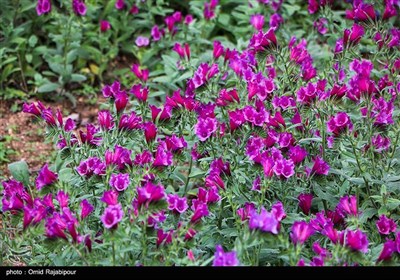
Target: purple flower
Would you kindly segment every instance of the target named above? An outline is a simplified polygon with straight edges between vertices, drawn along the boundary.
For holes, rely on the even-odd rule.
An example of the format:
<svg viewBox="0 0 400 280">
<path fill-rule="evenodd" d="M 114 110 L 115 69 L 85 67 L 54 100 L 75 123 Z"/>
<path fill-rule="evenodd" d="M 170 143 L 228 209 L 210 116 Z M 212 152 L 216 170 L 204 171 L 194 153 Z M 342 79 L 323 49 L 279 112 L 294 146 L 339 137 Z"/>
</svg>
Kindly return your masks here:
<svg viewBox="0 0 400 280">
<path fill-rule="evenodd" d="M 314 29 L 315 27 L 319 33 L 322 34 L 326 34 L 326 33 L 328 30 L 327 26 L 326 28 L 328 22 L 326 18 L 319 18 L 319 19 L 315 21 L 313 25 L 314 25 Z"/>
<path fill-rule="evenodd" d="M 115 3 L 115 7 L 117 10 L 121 10 L 125 8 L 126 6 L 126 4 L 124 0 L 117 0 Z"/>
<path fill-rule="evenodd" d="M 114 205 L 118 204 L 118 192 L 117 192 L 113 190 L 109 190 L 104 192 L 102 198 L 100 200 L 108 205 Z"/>
<path fill-rule="evenodd" d="M 38 0 L 36 8 L 36 13 L 37 11 L 38 16 L 49 13 L 51 10 L 51 4 L 50 0 Z"/>
<path fill-rule="evenodd" d="M 68 194 L 61 190 L 59 191 L 58 192 L 56 198 L 59 203 L 61 209 L 65 208 L 63 207 L 68 207 L 68 201 L 69 199 Z"/>
<path fill-rule="evenodd" d="M 137 188 L 138 196 L 137 200 L 138 202 L 139 207 L 145 203 L 147 207 L 151 202 L 156 202 L 164 198 L 165 194 L 164 186 L 160 185 L 155 185 L 150 182 L 147 182 L 144 187 L 139 187 Z"/>
<path fill-rule="evenodd" d="M 326 162 L 320 157 L 318 156 L 313 159 L 314 164 L 310 172 L 310 174 L 324 175 L 328 175 L 330 167 L 327 162 Z"/>
<path fill-rule="evenodd" d="M 139 101 L 146 102 L 148 97 L 149 92 L 149 88 L 145 87 L 142 90 L 142 85 L 140 84 L 135 84 L 137 85 L 133 85 L 130 91 L 130 93 L 134 94 L 135 96 Z"/>
<path fill-rule="evenodd" d="M 98 175 L 101 176 L 106 174 L 106 164 L 96 157 L 91 157 L 86 160 L 82 161 L 76 169 L 81 176 L 85 176 L 89 178 L 90 177 L 94 175 Z"/>
<path fill-rule="evenodd" d="M 160 30 L 158 26 L 156 25 L 154 25 L 151 30 L 151 35 L 153 39 L 153 41 L 159 41 L 163 35 L 164 31 L 165 30 Z"/>
<path fill-rule="evenodd" d="M 116 229 L 118 225 L 118 223 L 122 220 L 124 213 L 121 204 L 117 204 L 115 205 L 109 205 L 105 210 L 103 214 L 100 218 L 104 225 L 106 229 Z"/>
<path fill-rule="evenodd" d="M 80 203 L 81 211 L 81 220 L 85 219 L 86 217 L 92 213 L 94 209 L 93 205 L 92 205 L 85 199 Z"/>
<path fill-rule="evenodd" d="M 217 127 L 218 121 L 214 118 L 206 117 L 208 118 L 199 118 L 194 128 L 197 136 L 202 142 L 206 141 L 217 129 Z"/>
<path fill-rule="evenodd" d="M 273 213 L 269 212 L 263 207 L 262 206 L 261 211 L 258 215 L 256 211 L 254 211 L 250 214 L 249 227 L 251 230 L 254 229 L 258 229 L 264 232 L 269 232 L 273 234 L 278 234 L 279 232 L 279 222 L 276 217 Z"/>
<path fill-rule="evenodd" d="M 199 201 L 198 200 L 195 204 L 193 200 L 192 210 L 194 211 L 193 215 L 191 219 L 191 223 L 195 224 L 196 223 L 203 217 L 208 216 L 209 214 L 209 212 L 207 204 L 203 202 Z"/>
<path fill-rule="evenodd" d="M 284 22 L 283 18 L 280 14 L 276 13 L 275 13 L 271 15 L 269 23 L 270 27 L 270 28 L 275 30 Z"/>
<path fill-rule="evenodd" d="M 350 131 L 353 129 L 353 125 L 347 113 L 343 112 L 338 112 L 335 116 L 330 118 L 330 119 L 327 123 L 327 131 L 332 133 L 336 136 L 340 135 L 342 132 L 346 131 Z"/>
<path fill-rule="evenodd" d="M 363 253 L 367 253 L 368 249 L 369 241 L 368 243 L 367 235 L 360 230 L 356 230 L 354 231 L 346 229 L 348 230 L 341 232 L 340 237 L 341 244 L 346 246 L 355 251 L 359 251 Z"/>
<path fill-rule="evenodd" d="M 361 25 L 355 24 L 352 27 L 351 32 L 349 29 L 345 29 L 344 31 L 343 40 L 343 45 L 345 48 L 351 46 L 358 44 L 365 32 L 364 33 L 364 29 Z"/>
<path fill-rule="evenodd" d="M 87 10 L 87 8 L 84 2 L 80 0 L 73 0 L 72 5 L 73 10 L 76 15 L 80 16 L 84 16 L 86 14 Z"/>
<path fill-rule="evenodd" d="M 112 174 L 109 182 L 110 186 L 111 186 L 115 189 L 120 192 L 124 191 L 129 186 L 130 182 L 129 174 L 124 174 L 121 173 L 117 174 Z"/>
<path fill-rule="evenodd" d="M 56 212 L 53 216 L 46 219 L 45 226 L 46 233 L 45 234 L 47 237 L 51 239 L 60 238 L 67 240 L 67 236 L 65 234 L 64 230 L 67 229 L 67 223 L 62 218 L 60 214 Z"/>
<path fill-rule="evenodd" d="M 3 212 L 13 210 L 22 210 L 24 207 L 24 203 L 31 205 L 33 204 L 33 200 L 24 187 L 22 183 L 15 180 L 11 180 L 7 181 L 3 181 L 2 184 L 4 189 L 3 191 L 2 204 L 2 208 Z"/>
<path fill-rule="evenodd" d="M 338 204 L 336 210 L 344 217 L 346 217 L 348 215 L 357 216 L 358 214 L 357 204 L 357 200 L 356 196 L 352 195 L 354 196 L 345 196 L 341 198 Z"/>
<path fill-rule="evenodd" d="M 374 147 L 376 152 L 380 153 L 389 149 L 391 143 L 390 138 L 381 136 L 382 135 L 379 134 L 372 136 L 371 140 L 372 144 Z"/>
<path fill-rule="evenodd" d="M 241 221 L 244 221 L 250 219 L 251 215 L 255 209 L 255 207 L 254 203 L 252 203 L 246 202 L 243 208 L 239 208 L 237 211 L 237 215 L 241 218 Z"/>
<path fill-rule="evenodd" d="M 281 158 L 276 161 L 273 168 L 274 172 L 277 176 L 284 176 L 285 178 L 289 178 L 295 174 L 294 168 L 294 164 L 292 160 L 287 160 L 283 158 Z"/>
<path fill-rule="evenodd" d="M 153 161 L 153 166 L 171 166 L 173 162 L 173 156 L 172 152 L 167 149 L 167 145 L 165 141 L 162 141 L 161 143 L 160 141 L 156 151 L 155 158 L 154 163 Z"/>
<path fill-rule="evenodd" d="M 98 112 L 98 121 L 101 128 L 106 131 L 111 129 L 114 125 L 114 121 L 112 116 L 109 110 L 102 110 Z"/>
<path fill-rule="evenodd" d="M 256 30 L 262 30 L 262 29 L 264 25 L 264 16 L 259 14 L 254 14 L 256 15 L 251 15 L 250 20 L 250 22 L 252 25 Z"/>
<path fill-rule="evenodd" d="M 181 214 L 185 212 L 188 208 L 187 200 L 186 197 L 180 197 L 176 194 L 169 194 L 168 196 L 167 194 L 168 209 L 174 211 L 175 211 Z"/>
<path fill-rule="evenodd" d="M 224 252 L 224 251 L 221 245 L 217 245 L 216 247 L 216 251 L 214 257 L 213 266 L 239 266 L 239 261 L 237 258 L 236 252 L 234 251 L 228 252 Z"/>
<path fill-rule="evenodd" d="M 391 240 L 388 240 L 384 243 L 383 248 L 377 260 L 377 262 L 390 260 L 394 252 L 395 254 L 396 250 L 396 242 Z"/>
<path fill-rule="evenodd" d="M 291 146 L 289 149 L 289 156 L 292 161 L 296 164 L 300 163 L 305 159 L 308 154 L 306 150 L 298 145 L 294 146 Z"/>
<path fill-rule="evenodd" d="M 116 145 L 114 151 L 114 152 L 107 150 L 105 153 L 105 163 L 107 166 L 113 164 L 117 166 L 118 170 L 122 170 L 127 166 L 132 166 L 133 164 L 131 159 L 131 155 L 132 151 L 123 147 Z"/>
<path fill-rule="evenodd" d="M 302 210 L 305 215 L 307 215 L 309 214 L 312 203 L 313 195 L 311 194 L 307 194 L 303 193 L 298 196 L 299 204 L 299 206 Z"/>
<path fill-rule="evenodd" d="M 134 64 L 131 69 L 131 71 L 135 74 L 137 78 L 144 82 L 146 82 L 148 78 L 149 74 L 149 70 L 147 69 L 141 69 L 140 65 L 138 64 Z"/>
<path fill-rule="evenodd" d="M 148 227 L 153 227 L 156 229 L 158 229 L 162 223 L 166 220 L 165 212 L 163 209 L 162 211 L 149 215 L 148 220 L 147 218 L 147 223 Z"/>
<path fill-rule="evenodd" d="M 185 24 L 188 25 L 193 22 L 193 16 L 190 14 L 189 14 L 185 16 L 184 21 Z"/>
<path fill-rule="evenodd" d="M 57 180 L 58 176 L 57 174 L 53 172 L 48 168 L 48 164 L 46 163 L 39 172 L 39 174 L 35 182 L 37 190 L 39 190 L 43 188 L 45 186 L 51 185 L 52 184 Z"/>
<path fill-rule="evenodd" d="M 376 223 L 376 225 L 380 234 L 387 235 L 391 233 L 396 231 L 397 226 L 393 219 L 390 219 L 384 215 L 381 215 L 379 219 Z"/>
<path fill-rule="evenodd" d="M 104 33 L 105 32 L 110 29 L 111 29 L 111 25 L 109 21 L 105 20 L 101 20 L 100 23 L 100 31 Z"/>
<path fill-rule="evenodd" d="M 149 44 L 149 38 L 147 37 L 142 36 L 138 36 L 136 40 L 135 39 L 135 44 L 139 47 L 148 46 Z"/>
<path fill-rule="evenodd" d="M 207 204 L 210 203 L 214 203 L 220 200 L 221 198 L 219 194 L 218 189 L 217 187 L 212 187 L 207 190 L 203 188 L 199 188 L 198 195 L 198 200 L 202 202 Z"/>
<path fill-rule="evenodd" d="M 292 241 L 295 245 L 298 244 L 304 244 L 310 236 L 314 234 L 314 230 L 312 226 L 308 223 L 304 221 L 295 221 L 293 225 L 291 230 L 290 237 Z"/>
</svg>

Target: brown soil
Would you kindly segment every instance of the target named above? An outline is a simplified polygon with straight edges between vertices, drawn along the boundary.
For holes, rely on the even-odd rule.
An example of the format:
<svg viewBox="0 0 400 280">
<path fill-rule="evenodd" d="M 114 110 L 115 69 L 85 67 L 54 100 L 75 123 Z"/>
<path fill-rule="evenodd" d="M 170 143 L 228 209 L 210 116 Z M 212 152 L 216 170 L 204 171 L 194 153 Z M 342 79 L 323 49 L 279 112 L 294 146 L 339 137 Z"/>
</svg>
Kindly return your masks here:
<svg viewBox="0 0 400 280">
<path fill-rule="evenodd" d="M 11 112 L 10 109 L 14 102 L 0 101 L 0 141 L 5 141 L 7 149 L 13 153 L 8 156 L 10 162 L 22 160 L 26 161 L 32 174 L 37 172 L 45 162 L 51 161 L 54 156 L 55 147 L 53 143 L 45 139 L 44 135 L 45 131 L 45 127 L 43 122 L 35 122 L 33 115 L 27 114 L 22 112 L 22 106 L 23 102 L 19 102 L 19 111 L 15 113 Z M 59 103 L 42 102 L 46 107 L 50 106 L 55 111 L 58 107 L 62 112 L 64 117 L 71 116 L 75 121 L 78 128 L 85 126 L 88 122 L 95 122 L 97 118 L 98 104 L 104 100 L 102 96 L 99 96 L 95 104 L 83 96 L 78 99 L 76 108 L 72 108 L 70 103 L 67 100 Z M 6 163 L 0 163 L 0 178 L 10 176 Z M 35 99 L 29 99 L 29 103 L 38 101 Z"/>
</svg>

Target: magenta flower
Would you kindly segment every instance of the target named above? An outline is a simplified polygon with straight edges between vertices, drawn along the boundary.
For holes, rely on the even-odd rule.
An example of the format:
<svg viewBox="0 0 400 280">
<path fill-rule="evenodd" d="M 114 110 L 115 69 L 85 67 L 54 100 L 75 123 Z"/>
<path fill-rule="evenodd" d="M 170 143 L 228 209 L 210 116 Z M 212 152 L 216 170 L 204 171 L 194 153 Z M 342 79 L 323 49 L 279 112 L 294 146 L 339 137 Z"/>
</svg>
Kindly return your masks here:
<svg viewBox="0 0 400 280">
<path fill-rule="evenodd" d="M 129 98 L 126 92 L 125 91 L 121 91 L 113 97 L 115 97 L 115 100 L 114 100 L 117 113 L 119 113 L 123 111 L 126 107 L 129 100 Z"/>
<path fill-rule="evenodd" d="M 149 215 L 148 220 L 147 218 L 147 223 L 148 227 L 153 227 L 156 229 L 160 228 L 160 225 L 166 220 L 165 211 L 166 210 L 162 210 L 162 211 Z"/>
<path fill-rule="evenodd" d="M 57 174 L 53 172 L 48 168 L 48 164 L 46 163 L 41 169 L 39 172 L 38 177 L 37 177 L 35 182 L 37 190 L 41 190 L 44 186 L 47 186 L 52 184 L 57 180 L 58 176 Z"/>
<path fill-rule="evenodd" d="M 125 8 L 126 6 L 126 4 L 124 0 L 116 0 L 115 5 L 115 7 L 117 10 L 121 10 Z"/>
<path fill-rule="evenodd" d="M 116 145 L 113 152 L 109 150 L 108 149 L 105 153 L 105 164 L 108 166 L 112 164 L 116 165 L 118 168 L 118 170 L 122 170 L 127 166 L 132 166 L 133 164 L 131 159 L 131 155 L 132 151 L 128 149 L 122 147 L 118 145 Z"/>
<path fill-rule="evenodd" d="M 114 122 L 113 117 L 109 110 L 102 110 L 98 112 L 98 119 L 99 125 L 102 129 L 106 131 L 109 130 L 114 127 Z"/>
<path fill-rule="evenodd" d="M 274 31 L 275 30 L 271 28 L 265 33 L 261 31 L 261 30 L 257 33 L 252 36 L 248 47 L 255 52 L 263 52 L 267 50 L 272 48 L 276 48 L 277 44 L 277 40 Z"/>
<path fill-rule="evenodd" d="M 142 36 L 138 36 L 136 40 L 135 39 L 135 43 L 138 47 L 142 47 L 150 45 L 149 44 L 149 38 L 147 37 Z"/>
<path fill-rule="evenodd" d="M 3 181 L 2 183 L 4 190 L 3 189 L 2 206 L 2 212 L 13 210 L 22 210 L 24 207 L 24 203 L 31 205 L 33 204 L 33 200 L 24 187 L 22 183 L 15 180 L 11 180 L 7 181 Z"/>
<path fill-rule="evenodd" d="M 135 165 L 139 165 L 143 166 L 144 165 L 152 162 L 153 161 L 153 157 L 151 152 L 147 150 L 146 150 L 141 153 L 142 154 L 138 154 L 135 156 L 134 163 Z"/>
<path fill-rule="evenodd" d="M 129 174 L 124 174 L 121 173 L 117 174 L 112 174 L 109 182 L 110 186 L 114 188 L 116 190 L 120 192 L 124 191 L 129 186 L 130 182 Z"/>
<path fill-rule="evenodd" d="M 51 1 L 49 0 L 38 0 L 36 7 L 36 11 L 38 16 L 49 13 L 51 10 Z"/>
<path fill-rule="evenodd" d="M 165 141 L 162 141 L 161 143 L 160 141 L 156 151 L 155 158 L 154 163 L 153 161 L 153 166 L 171 166 L 173 162 L 173 156 L 172 152 L 167 149 L 167 145 Z"/>
<path fill-rule="evenodd" d="M 33 114 L 33 115 L 38 117 L 41 116 L 42 112 L 42 111 L 46 109 L 44 105 L 39 101 L 38 100 L 37 104 L 33 103 L 29 104 L 30 103 L 24 103 L 23 106 L 23 110 L 21 110 L 25 113 Z"/>
<path fill-rule="evenodd" d="M 393 219 L 390 219 L 384 215 L 381 215 L 379 219 L 376 223 L 376 225 L 380 234 L 387 235 L 391 233 L 396 231 L 397 226 Z"/>
<path fill-rule="evenodd" d="M 311 194 L 307 194 L 303 193 L 298 196 L 299 204 L 299 206 L 305 215 L 308 215 L 310 211 L 312 203 L 313 197 L 313 195 Z"/>
<path fill-rule="evenodd" d="M 190 49 L 188 44 L 186 42 L 183 46 L 179 43 L 175 43 L 173 48 L 171 49 L 174 51 L 178 54 L 181 59 L 183 59 L 187 58 L 189 61 L 190 57 Z"/>
<path fill-rule="evenodd" d="M 318 156 L 313 159 L 314 164 L 311 170 L 311 174 L 324 175 L 328 175 L 330 167 L 327 162 L 326 162 L 320 157 Z"/>
<path fill-rule="evenodd" d="M 289 156 L 292 161 L 296 164 L 300 163 L 305 159 L 308 154 L 306 150 L 298 145 L 297 145 L 289 148 Z"/>
<path fill-rule="evenodd" d="M 149 70 L 147 69 L 141 69 L 139 64 L 134 64 L 131 69 L 131 71 L 135 74 L 137 78 L 144 82 L 146 82 L 148 78 L 149 74 Z"/>
<path fill-rule="evenodd" d="M 255 207 L 254 203 L 252 203 L 246 202 L 243 208 L 239 208 L 237 211 L 237 215 L 241 218 L 241 221 L 243 221 L 247 220 L 251 218 L 251 214 L 255 211 Z"/>
<path fill-rule="evenodd" d="M 293 225 L 291 230 L 290 237 L 292 241 L 295 245 L 300 244 L 304 244 L 310 236 L 314 234 L 314 230 L 312 226 L 308 223 L 304 221 L 295 221 Z"/>
<path fill-rule="evenodd" d="M 385 9 L 382 18 L 384 20 L 388 20 L 388 19 L 397 15 L 397 11 L 395 7 L 395 4 L 396 2 L 398 6 L 398 2 L 396 1 L 385 1 Z"/>
<path fill-rule="evenodd" d="M 187 200 L 186 197 L 180 197 L 176 194 L 171 194 L 167 195 L 168 208 L 169 210 L 177 212 L 181 214 L 185 212 L 188 208 Z"/>
<path fill-rule="evenodd" d="M 87 10 L 87 8 L 85 4 L 82 0 L 73 0 L 72 3 L 73 12 L 77 15 L 80 16 L 84 16 L 86 14 Z"/>
<path fill-rule="evenodd" d="M 202 119 L 204 118 L 199 118 L 194 128 L 197 136 L 202 142 L 206 141 L 217 129 L 217 127 L 218 121 L 214 118 L 206 117 L 208 118 Z"/>
<path fill-rule="evenodd" d="M 384 243 L 383 248 L 377 260 L 377 262 L 390 260 L 392 257 L 393 253 L 397 252 L 396 251 L 396 242 L 391 240 L 388 240 Z"/>
<path fill-rule="evenodd" d="M 367 235 L 360 230 L 354 230 L 356 231 L 348 230 L 348 229 L 340 233 L 340 241 L 342 245 L 345 245 L 351 249 L 355 251 L 359 251 L 363 253 L 367 253 L 368 249 L 369 241 L 368 243 Z"/>
<path fill-rule="evenodd" d="M 352 27 L 351 32 L 349 29 L 345 29 L 344 31 L 343 40 L 343 45 L 345 48 L 348 47 L 358 44 L 365 32 L 364 33 L 364 29 L 361 25 L 355 24 Z"/>
<path fill-rule="evenodd" d="M 122 220 L 124 213 L 121 204 L 117 204 L 115 205 L 109 205 L 105 210 L 103 214 L 100 218 L 104 225 L 106 229 L 116 229 L 118 225 L 118 223 Z"/>
<path fill-rule="evenodd" d="M 253 211 L 250 215 L 249 225 L 249 229 L 253 230 L 254 229 L 258 229 L 262 231 L 263 232 L 269 232 L 273 234 L 278 234 L 279 232 L 279 226 L 280 228 L 279 222 L 276 217 L 273 213 L 269 212 L 263 207 L 262 206 L 261 211 L 258 215 L 256 211 Z"/>
<path fill-rule="evenodd" d="M 327 123 L 327 131 L 332 133 L 336 136 L 340 135 L 342 132 L 347 131 L 352 131 L 353 127 L 353 125 L 347 113 L 343 112 L 339 112 L 333 117 L 331 117 Z"/>
<path fill-rule="evenodd" d="M 56 212 L 54 215 L 46 219 L 45 226 L 46 236 L 51 239 L 60 238 L 67 240 L 67 237 L 64 231 L 65 230 L 67 229 L 67 223 L 62 218 L 60 214 Z"/>
<path fill-rule="evenodd" d="M 199 188 L 198 195 L 198 200 L 202 202 L 207 204 L 212 203 L 218 202 L 221 198 L 219 194 L 218 189 L 217 187 L 212 187 L 207 190 L 203 188 Z"/>
<path fill-rule="evenodd" d="M 269 23 L 271 29 L 275 30 L 279 28 L 280 25 L 284 22 L 283 18 L 280 14 L 276 13 L 275 13 L 271 15 Z"/>
<path fill-rule="evenodd" d="M 144 131 L 146 142 L 149 143 L 153 141 L 156 137 L 157 133 L 157 126 L 152 122 L 146 122 L 144 123 L 143 123 L 142 127 Z"/>
<path fill-rule="evenodd" d="M 377 17 L 373 6 L 374 5 L 363 3 L 363 1 L 354 1 L 353 6 L 353 10 L 346 10 L 346 18 L 351 19 L 358 22 L 361 21 L 366 21 L 370 20 L 374 21 Z"/>
<path fill-rule="evenodd" d="M 100 31 L 104 33 L 105 32 L 110 29 L 111 29 L 111 25 L 109 21 L 105 20 L 101 20 L 100 23 Z"/>
<path fill-rule="evenodd" d="M 96 157 L 91 157 L 86 160 L 82 161 L 76 169 L 78 173 L 82 176 L 90 177 L 94 175 L 98 175 L 101 176 L 106 174 L 106 164 Z"/>
<path fill-rule="evenodd" d="M 145 187 L 137 187 L 138 197 L 137 199 L 139 207 L 145 203 L 147 208 L 149 204 L 153 202 L 157 202 L 165 197 L 165 193 L 164 188 L 162 185 L 155 185 L 150 182 L 148 182 L 143 186 Z"/>
<path fill-rule="evenodd" d="M 56 198 L 59 203 L 61 209 L 65 208 L 63 207 L 68 207 L 68 202 L 69 198 L 68 194 L 61 190 L 57 192 Z"/>
<path fill-rule="evenodd" d="M 86 125 L 86 133 L 81 130 L 77 131 L 79 132 L 79 136 L 82 143 L 86 143 L 91 145 L 94 146 L 99 146 L 101 143 L 102 139 L 101 137 L 97 137 L 95 136 L 99 131 L 99 129 L 94 126 L 95 125 L 89 123 L 89 124 Z"/>
<path fill-rule="evenodd" d="M 274 173 L 278 176 L 282 176 L 286 178 L 289 178 L 295 174 L 294 168 L 294 164 L 292 160 L 287 160 L 283 158 L 281 158 L 276 161 L 273 168 Z"/>
<path fill-rule="evenodd" d="M 159 108 L 153 105 L 149 105 L 150 111 L 151 109 L 152 121 L 155 122 L 158 120 L 167 120 L 171 118 L 172 114 L 172 107 L 168 105 L 166 105 L 162 108 Z"/>
<path fill-rule="evenodd" d="M 143 89 L 141 84 L 135 84 L 137 85 L 133 85 L 130 91 L 130 93 L 134 94 L 135 96 L 139 101 L 146 102 L 148 97 L 149 92 L 149 88 L 145 87 Z"/>
<path fill-rule="evenodd" d="M 193 22 L 193 16 L 190 14 L 189 14 L 185 16 L 184 21 L 185 24 L 188 25 Z"/>
<path fill-rule="evenodd" d="M 113 190 L 109 190 L 104 192 L 102 198 L 100 200 L 108 205 L 114 205 L 118 204 L 118 192 L 117 192 Z"/>
<path fill-rule="evenodd" d="M 259 31 L 260 29 L 261 31 L 264 25 L 264 16 L 260 14 L 254 14 L 256 15 L 251 15 L 250 20 L 250 22 L 255 29 Z"/>
<path fill-rule="evenodd" d="M 85 199 L 80 203 L 81 211 L 81 220 L 85 219 L 86 217 L 92 213 L 94 209 L 93 205 L 92 205 Z"/>
<path fill-rule="evenodd" d="M 204 9 L 203 13 L 204 17 L 206 20 L 210 20 L 214 18 L 215 16 L 215 9 L 218 4 L 219 1 L 217 0 L 210 0 L 209 4 L 208 2 L 204 3 Z"/>
<path fill-rule="evenodd" d="M 319 19 L 315 21 L 313 25 L 316 30 L 321 34 L 326 34 L 326 33 L 328 30 L 327 26 L 328 22 L 326 18 L 319 18 Z"/>
<path fill-rule="evenodd" d="M 318 0 L 308 0 L 308 12 L 311 14 L 313 14 L 317 12 L 319 8 L 319 5 Z"/>
<path fill-rule="evenodd" d="M 194 74 L 193 78 L 188 81 L 189 85 L 190 84 L 196 89 L 200 87 L 206 83 L 219 72 L 218 64 L 214 64 L 210 66 L 206 63 L 202 63 L 198 68 Z"/>
<path fill-rule="evenodd" d="M 346 217 L 348 215 L 357 216 L 358 214 L 357 204 L 357 200 L 356 196 L 350 196 L 350 197 L 346 195 L 347 196 L 342 197 L 339 202 L 336 209 L 337 209 L 338 213 L 339 213 L 344 217 Z"/>
<path fill-rule="evenodd" d="M 236 252 L 234 251 L 228 252 L 224 252 L 224 251 L 221 245 L 217 245 L 216 247 L 216 251 L 214 256 L 213 265 L 214 266 L 220 267 L 225 266 L 239 266 L 239 261 L 237 258 Z"/>
<path fill-rule="evenodd" d="M 159 41 L 164 34 L 164 30 L 162 28 L 161 31 L 157 25 L 154 25 L 151 30 L 151 34 L 153 41 Z"/>
<path fill-rule="evenodd" d="M 209 212 L 207 204 L 203 202 L 199 201 L 196 202 L 198 203 L 194 203 L 194 200 L 191 208 L 194 212 L 192 217 L 191 219 L 191 223 L 195 224 L 196 223 L 203 217 L 208 216 L 209 214 Z"/>
</svg>

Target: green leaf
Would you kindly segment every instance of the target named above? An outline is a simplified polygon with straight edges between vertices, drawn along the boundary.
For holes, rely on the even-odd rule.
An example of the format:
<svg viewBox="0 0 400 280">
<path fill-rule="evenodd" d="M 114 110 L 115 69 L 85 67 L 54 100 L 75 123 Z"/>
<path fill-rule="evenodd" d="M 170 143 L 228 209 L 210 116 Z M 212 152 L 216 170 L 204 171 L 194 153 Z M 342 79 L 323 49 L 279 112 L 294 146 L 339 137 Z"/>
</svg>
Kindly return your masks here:
<svg viewBox="0 0 400 280">
<path fill-rule="evenodd" d="M 29 38 L 28 43 L 30 47 L 35 47 L 37 43 L 38 39 L 37 36 L 33 35 Z"/>
<path fill-rule="evenodd" d="M 86 77 L 84 75 L 78 74 L 72 74 L 71 77 L 71 81 L 74 82 L 81 82 L 86 80 Z"/>
<path fill-rule="evenodd" d="M 14 179 L 18 181 L 23 183 L 26 186 L 30 185 L 29 184 L 29 178 L 30 174 L 29 173 L 29 169 L 27 163 L 24 161 L 16 161 L 18 162 L 14 162 L 8 165 L 8 168 L 10 172 Z"/>
<path fill-rule="evenodd" d="M 38 90 L 39 93 L 51 92 L 54 91 L 60 87 L 60 85 L 56 83 L 49 83 L 45 84 L 39 87 Z"/>
</svg>

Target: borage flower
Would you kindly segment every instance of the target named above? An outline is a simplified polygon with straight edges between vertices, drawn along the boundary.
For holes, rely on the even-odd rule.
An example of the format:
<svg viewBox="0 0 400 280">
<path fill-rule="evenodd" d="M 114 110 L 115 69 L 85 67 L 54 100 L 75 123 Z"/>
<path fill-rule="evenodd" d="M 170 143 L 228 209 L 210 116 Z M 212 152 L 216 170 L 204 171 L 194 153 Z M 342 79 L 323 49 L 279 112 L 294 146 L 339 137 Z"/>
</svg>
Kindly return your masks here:
<svg viewBox="0 0 400 280">
<path fill-rule="evenodd" d="M 224 252 L 224 251 L 221 245 L 217 245 L 215 255 L 214 254 L 213 266 L 237 266 L 239 265 L 239 261 L 237 258 L 236 252 L 234 251 L 228 252 Z"/>
</svg>

